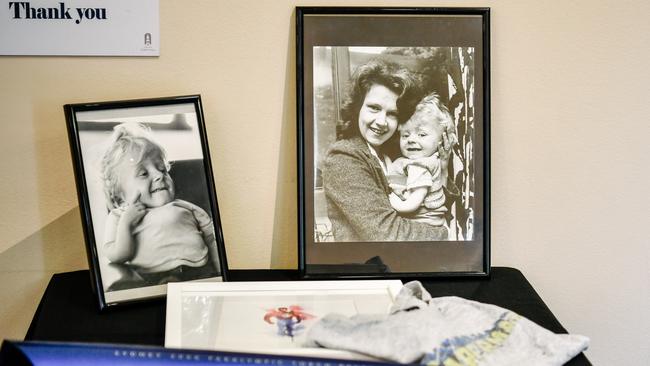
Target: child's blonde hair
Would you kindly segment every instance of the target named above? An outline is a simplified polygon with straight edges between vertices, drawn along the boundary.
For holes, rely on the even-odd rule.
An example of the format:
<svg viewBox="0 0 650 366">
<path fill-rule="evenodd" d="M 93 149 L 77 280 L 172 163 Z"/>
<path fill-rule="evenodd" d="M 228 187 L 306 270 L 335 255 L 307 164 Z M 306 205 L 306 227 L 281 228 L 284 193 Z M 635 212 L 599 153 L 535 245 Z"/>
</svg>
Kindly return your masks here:
<svg viewBox="0 0 650 366">
<path fill-rule="evenodd" d="M 166 158 L 166 153 L 163 147 L 152 138 L 150 129 L 144 125 L 139 123 L 123 123 L 114 127 L 114 131 L 110 138 L 108 147 L 103 156 L 101 163 L 101 175 L 106 202 L 108 209 L 111 210 L 120 207 L 124 202 L 119 185 L 119 178 L 115 169 L 126 157 L 131 157 L 131 161 L 134 165 L 140 163 L 145 157 L 158 154 L 165 163 L 165 167 L 169 172 L 170 164 Z"/>
<path fill-rule="evenodd" d="M 455 125 L 453 119 L 446 106 L 441 102 L 437 93 L 434 92 L 427 95 L 416 105 L 415 110 L 411 117 L 404 123 L 399 126 L 400 130 L 407 125 L 415 125 L 415 126 L 433 123 L 441 127 L 447 134 L 450 144 L 454 145 L 458 141 L 457 138 Z"/>
</svg>

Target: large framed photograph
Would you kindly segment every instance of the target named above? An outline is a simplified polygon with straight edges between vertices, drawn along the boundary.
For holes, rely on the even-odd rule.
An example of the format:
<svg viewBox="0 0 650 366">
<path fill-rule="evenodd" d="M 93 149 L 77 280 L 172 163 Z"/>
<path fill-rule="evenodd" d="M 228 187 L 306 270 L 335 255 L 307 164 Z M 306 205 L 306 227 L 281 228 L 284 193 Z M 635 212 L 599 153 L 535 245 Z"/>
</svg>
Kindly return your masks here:
<svg viewBox="0 0 650 366">
<path fill-rule="evenodd" d="M 356 280 L 352 281 L 294 281 L 260 282 L 196 283 L 170 283 L 168 287 L 165 337 L 165 347 L 240 352 L 246 352 L 346 359 L 372 359 L 368 356 L 350 352 L 321 348 L 305 347 L 305 338 L 311 327 L 322 317 L 333 312 L 345 316 L 364 315 L 387 315 L 403 284 L 398 280 Z"/>
<path fill-rule="evenodd" d="M 379 276 L 383 277 L 488 276 L 490 267 L 490 174 L 489 123 L 490 119 L 489 34 L 489 8 L 387 8 L 297 7 L 297 28 L 298 170 L 299 174 L 299 266 L 305 277 Z"/>
<path fill-rule="evenodd" d="M 165 295 L 167 282 L 202 280 L 207 281 L 222 281 L 227 270 L 227 264 L 200 97 L 199 95 L 150 99 L 64 105 L 82 221 L 93 287 L 97 294 L 100 309 L 117 304 Z"/>
</svg>

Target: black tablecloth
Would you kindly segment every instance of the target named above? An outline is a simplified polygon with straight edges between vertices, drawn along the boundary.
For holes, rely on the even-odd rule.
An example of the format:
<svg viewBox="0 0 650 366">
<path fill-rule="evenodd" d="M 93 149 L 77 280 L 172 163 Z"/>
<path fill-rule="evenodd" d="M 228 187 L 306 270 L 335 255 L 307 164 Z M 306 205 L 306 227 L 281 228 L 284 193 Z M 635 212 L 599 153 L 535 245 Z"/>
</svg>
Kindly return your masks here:
<svg viewBox="0 0 650 366">
<path fill-rule="evenodd" d="M 119 343 L 126 344 L 163 345 L 165 329 L 165 300 L 161 299 L 112 308 L 103 313 L 99 313 L 96 299 L 91 290 L 90 276 L 87 270 L 66 273 L 54 274 L 45 292 L 24 340 Z M 476 301 L 497 305 L 515 312 L 556 333 L 568 333 L 555 317 L 520 271 L 505 267 L 492 267 L 490 278 L 461 278 L 421 280 L 426 289 L 434 296 L 457 296 Z M 298 280 L 298 271 L 286 270 L 234 270 L 229 272 L 229 281 L 241 281 Z M 567 365 L 591 365 L 583 353 L 571 360 Z"/>
</svg>

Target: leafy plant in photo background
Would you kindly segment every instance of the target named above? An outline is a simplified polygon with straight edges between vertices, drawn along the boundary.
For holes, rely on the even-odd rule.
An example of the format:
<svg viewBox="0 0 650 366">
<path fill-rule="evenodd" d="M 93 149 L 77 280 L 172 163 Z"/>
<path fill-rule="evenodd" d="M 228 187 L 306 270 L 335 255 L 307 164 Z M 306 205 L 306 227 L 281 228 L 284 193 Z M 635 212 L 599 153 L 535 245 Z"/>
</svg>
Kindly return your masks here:
<svg viewBox="0 0 650 366">
<path fill-rule="evenodd" d="M 449 168 L 450 179 L 460 191 L 460 196 L 454 199 L 451 206 L 450 240 L 471 240 L 473 235 L 474 206 L 475 190 L 475 163 L 473 159 L 474 149 L 475 121 L 474 98 L 475 94 L 474 83 L 474 49 L 466 47 L 389 47 L 384 52 L 385 54 L 415 57 L 417 61 L 416 71 L 421 75 L 424 95 L 435 91 L 446 104 L 453 118 L 457 129 L 458 143 L 454 146 Z"/>
<path fill-rule="evenodd" d="M 475 94 L 474 83 L 474 54 L 472 48 L 452 48 L 452 61 L 458 68 L 452 68 L 453 74 L 450 74 L 450 98 L 448 107 L 454 118 L 458 135 L 458 143 L 454 148 L 453 160 L 450 169 L 454 183 L 460 190 L 460 196 L 454 202 L 452 213 L 455 217 L 455 232 L 457 239 L 471 240 L 473 235 L 475 194 L 475 162 L 472 158 L 474 153 L 475 119 L 474 98 Z"/>
</svg>

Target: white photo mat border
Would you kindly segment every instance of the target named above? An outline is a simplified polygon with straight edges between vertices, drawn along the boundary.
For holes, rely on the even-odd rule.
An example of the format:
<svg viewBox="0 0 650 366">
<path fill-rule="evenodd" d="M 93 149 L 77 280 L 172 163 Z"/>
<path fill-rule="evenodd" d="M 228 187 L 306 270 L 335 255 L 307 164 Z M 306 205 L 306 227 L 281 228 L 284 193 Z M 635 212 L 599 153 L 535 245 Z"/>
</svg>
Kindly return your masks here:
<svg viewBox="0 0 650 366">
<path fill-rule="evenodd" d="M 393 303 L 402 286 L 402 282 L 398 280 L 351 280 L 347 281 L 289 281 L 267 282 L 193 282 L 167 283 L 167 301 L 165 335 L 165 341 L 164 346 L 168 348 L 191 348 L 192 346 L 183 343 L 182 321 L 183 315 L 183 296 L 191 294 L 195 296 L 199 295 L 214 297 L 247 296 L 254 302 L 256 298 L 269 295 L 276 296 L 325 295 L 333 294 L 340 295 L 354 293 L 350 296 L 379 295 L 385 294 L 387 298 L 387 306 Z M 245 349 L 239 348 L 225 348 L 217 347 L 213 350 L 259 353 L 277 354 L 344 359 L 377 360 L 368 356 L 346 351 L 317 348 L 266 348 L 253 345 Z"/>
</svg>

